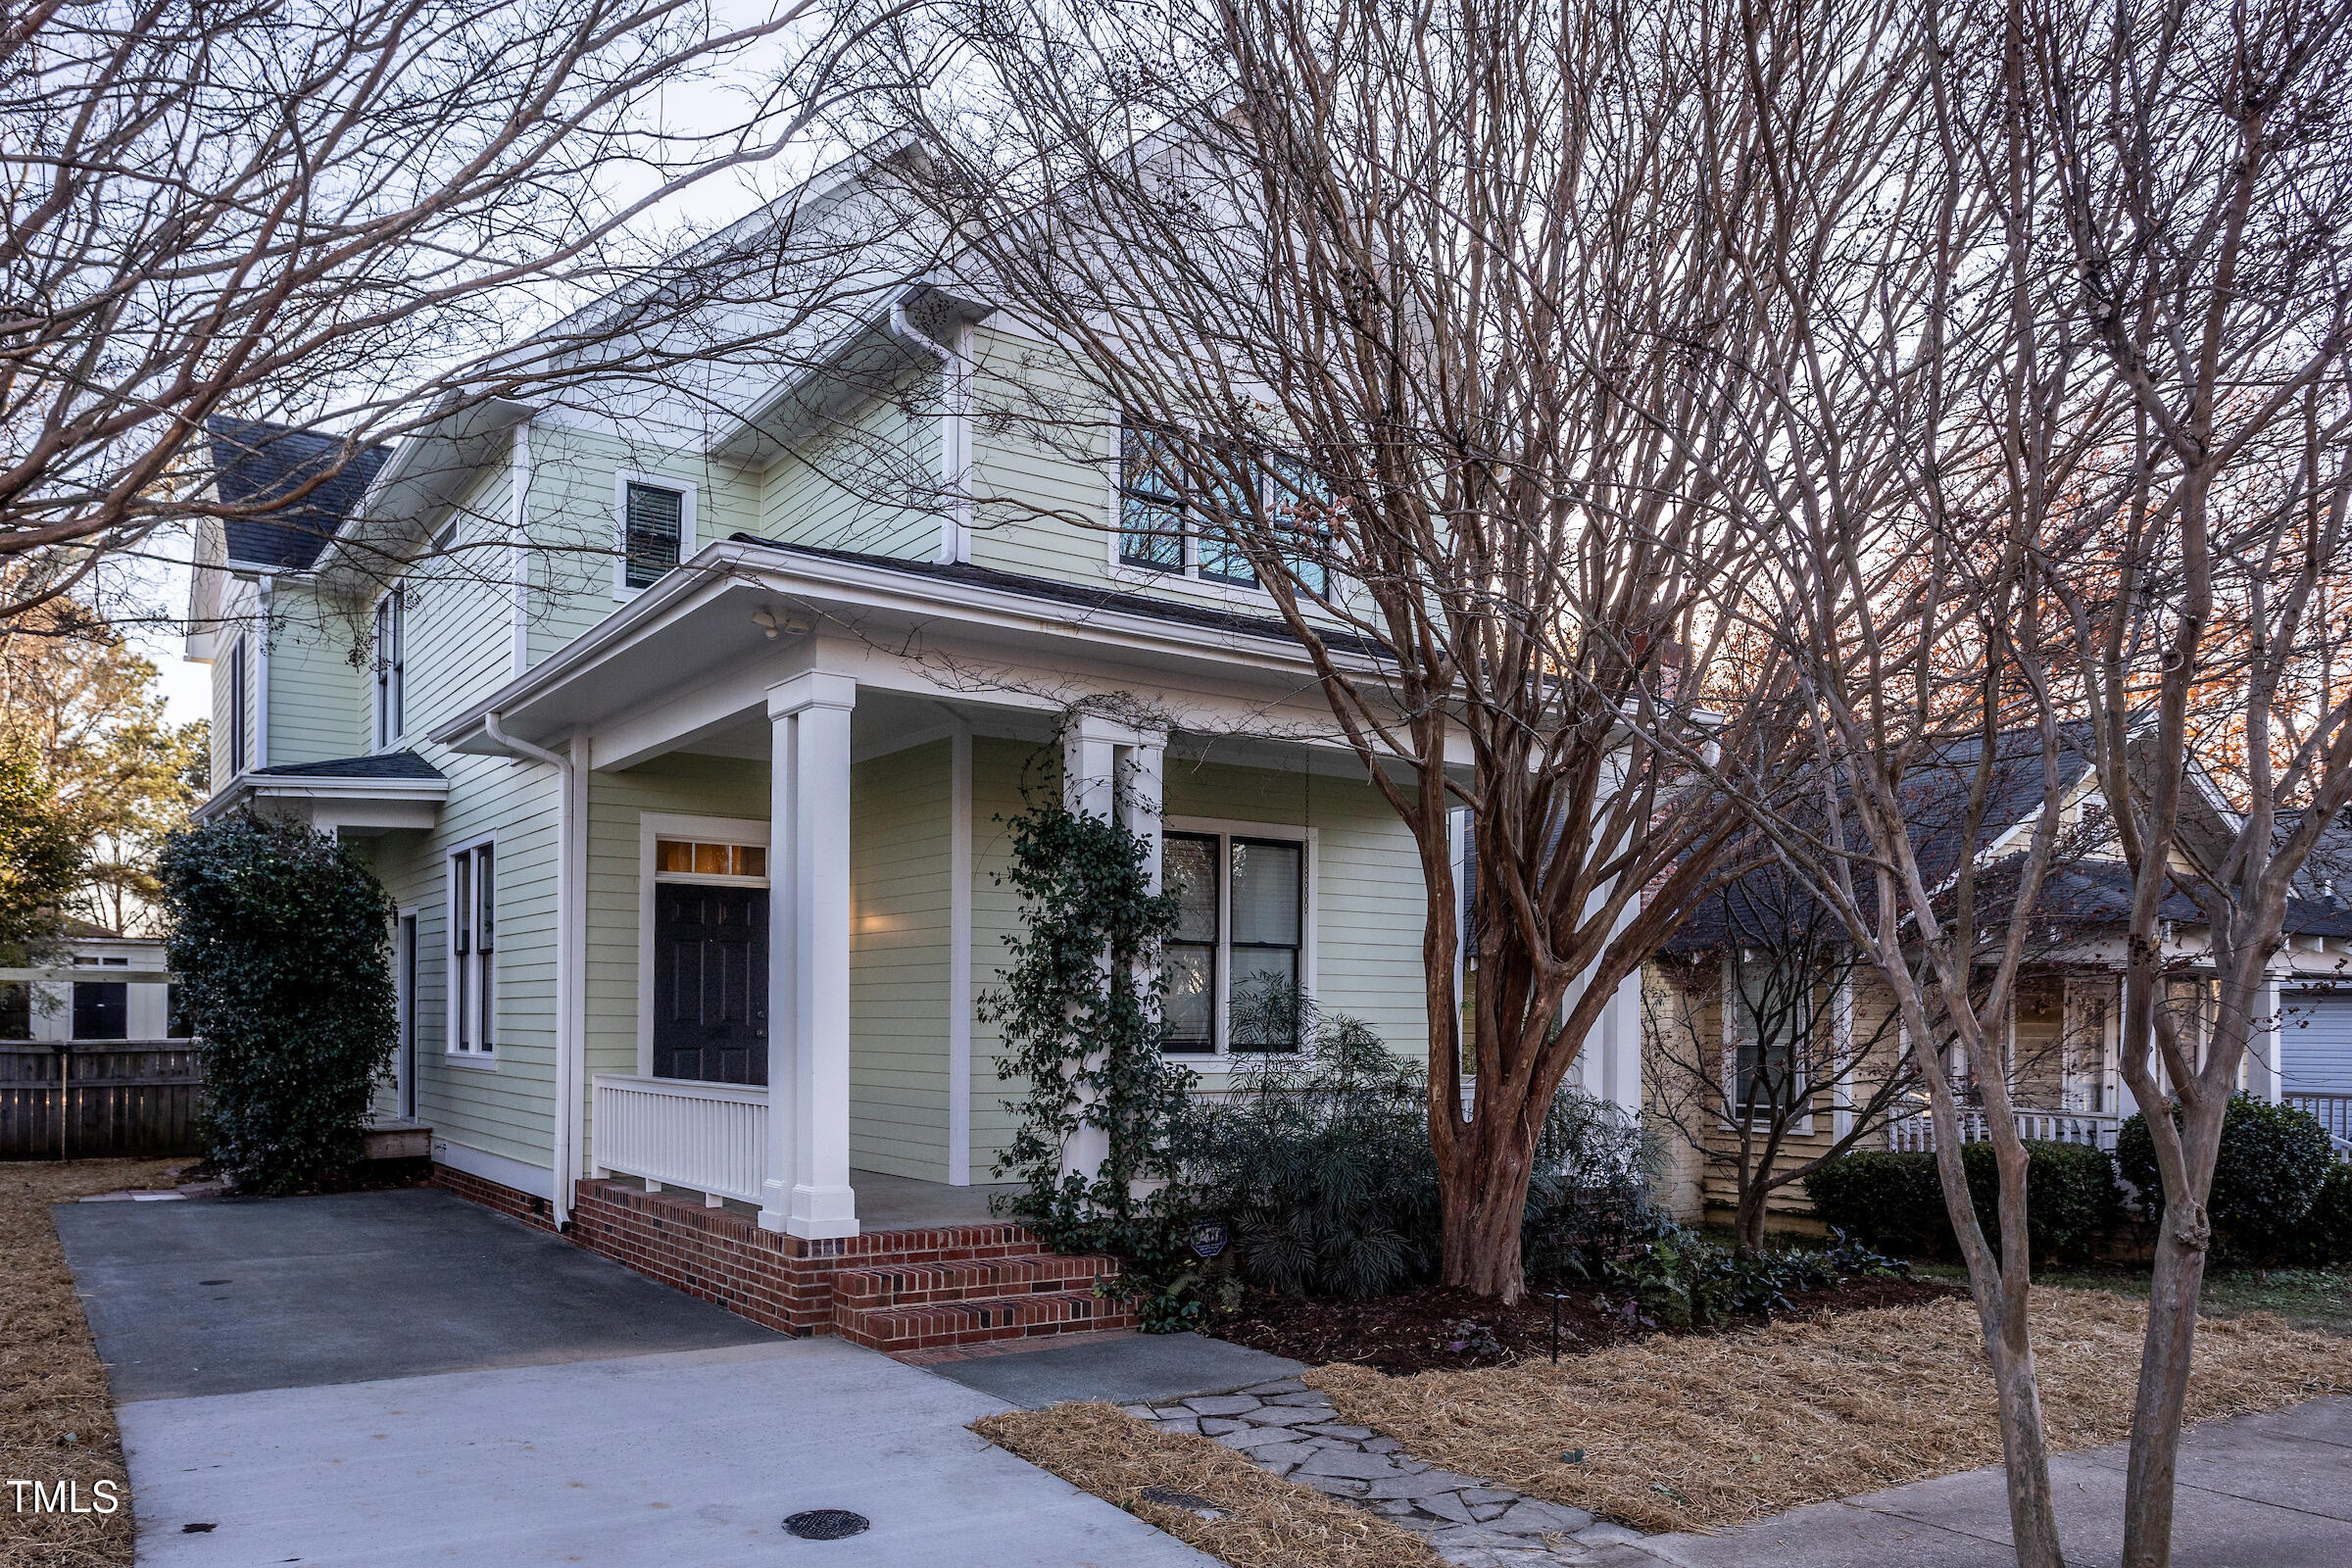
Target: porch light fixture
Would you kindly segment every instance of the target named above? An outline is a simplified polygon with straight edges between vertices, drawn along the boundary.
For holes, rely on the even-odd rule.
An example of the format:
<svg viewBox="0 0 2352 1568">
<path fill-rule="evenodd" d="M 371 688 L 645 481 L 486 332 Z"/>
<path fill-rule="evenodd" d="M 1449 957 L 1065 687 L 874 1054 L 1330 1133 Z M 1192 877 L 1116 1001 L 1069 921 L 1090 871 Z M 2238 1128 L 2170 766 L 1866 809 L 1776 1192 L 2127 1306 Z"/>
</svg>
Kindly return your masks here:
<svg viewBox="0 0 2352 1568">
<path fill-rule="evenodd" d="M 775 640 L 781 635 L 800 636 L 809 630 L 809 623 L 804 619 L 792 616 L 780 618 L 772 609 L 763 607 L 754 612 L 751 617 L 753 623 L 760 628 L 765 638 Z"/>
</svg>

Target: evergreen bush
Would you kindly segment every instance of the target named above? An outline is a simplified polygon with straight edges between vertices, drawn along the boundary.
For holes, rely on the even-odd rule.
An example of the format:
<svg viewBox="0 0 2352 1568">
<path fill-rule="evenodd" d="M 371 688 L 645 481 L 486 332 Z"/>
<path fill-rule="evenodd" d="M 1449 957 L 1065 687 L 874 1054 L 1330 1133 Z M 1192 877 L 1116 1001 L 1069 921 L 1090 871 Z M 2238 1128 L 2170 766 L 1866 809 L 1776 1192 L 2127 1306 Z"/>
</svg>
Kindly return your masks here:
<svg viewBox="0 0 2352 1568">
<path fill-rule="evenodd" d="M 1804 1178 L 1818 1219 L 1873 1248 L 1912 1256 L 1952 1257 L 1958 1250 L 1945 1206 L 1936 1158 L 1932 1153 L 1866 1151 L 1839 1156 Z M 2113 1160 L 2105 1152 L 2086 1145 L 2030 1140 L 2028 1177 L 2029 1245 L 2036 1262 L 2086 1256 L 2111 1230 L 2121 1213 Z M 1979 1142 L 1965 1147 L 1961 1155 L 1976 1211 L 1988 1236 L 1997 1243 L 1998 1165 L 1991 1144 Z"/>
<path fill-rule="evenodd" d="M 1270 996 L 1262 1003 L 1301 1021 L 1302 1052 L 1240 1057 L 1223 1100 L 1195 1107 L 1181 1141 L 1187 1201 L 1229 1223 L 1234 1270 L 1246 1282 L 1277 1293 L 1366 1298 L 1428 1283 L 1441 1256 L 1442 1229 L 1436 1163 L 1428 1136 L 1425 1066 L 1395 1054 L 1363 1021 L 1319 1010 L 1308 997 Z M 1643 1225 L 1653 1150 L 1634 1118 L 1572 1088 L 1556 1095 L 1541 1135 L 1523 1223 L 1524 1269 L 1531 1280 L 1596 1276 L 1599 1259 L 1622 1249 Z"/>
<path fill-rule="evenodd" d="M 159 866 L 170 923 L 166 952 L 203 1055 L 207 1098 L 201 1125 L 209 1160 L 238 1191 L 270 1195 L 334 1185 L 360 1160 L 369 1099 L 389 1074 L 397 1025 L 390 960 L 391 902 L 368 868 L 338 841 L 297 822 L 239 814 L 172 836 Z"/>
<path fill-rule="evenodd" d="M 2306 1214 L 2291 1250 L 2293 1261 L 2315 1266 L 2352 1265 L 2352 1164 L 2339 1160 L 2331 1163 L 2311 1207 Z"/>
<path fill-rule="evenodd" d="M 2324 1124 L 2299 1107 L 2241 1093 L 2231 1098 L 2226 1110 L 2208 1204 L 2218 1254 L 2230 1260 L 2267 1262 L 2293 1250 L 2334 1159 Z M 2143 1112 L 2126 1119 L 2119 1132 L 2117 1157 L 2123 1175 L 2136 1188 L 2148 1216 L 2161 1217 L 2165 1202 L 2152 1138 Z M 2179 1106 L 2167 1103 L 2178 1123 Z"/>
</svg>

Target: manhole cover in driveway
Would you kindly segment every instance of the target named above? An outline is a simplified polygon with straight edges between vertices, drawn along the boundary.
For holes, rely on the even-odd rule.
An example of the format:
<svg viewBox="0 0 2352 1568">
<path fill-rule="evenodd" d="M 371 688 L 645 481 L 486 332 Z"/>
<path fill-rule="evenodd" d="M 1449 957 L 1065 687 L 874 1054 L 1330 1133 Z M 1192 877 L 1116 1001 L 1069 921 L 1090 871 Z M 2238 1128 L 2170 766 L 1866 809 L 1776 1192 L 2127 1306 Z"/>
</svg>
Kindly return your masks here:
<svg viewBox="0 0 2352 1568">
<path fill-rule="evenodd" d="M 865 1531 L 870 1523 L 864 1516 L 852 1511 L 837 1509 L 817 1509 L 796 1513 L 783 1520 L 783 1526 L 788 1533 L 797 1538 L 815 1541 L 827 1541 L 844 1539 Z"/>
</svg>

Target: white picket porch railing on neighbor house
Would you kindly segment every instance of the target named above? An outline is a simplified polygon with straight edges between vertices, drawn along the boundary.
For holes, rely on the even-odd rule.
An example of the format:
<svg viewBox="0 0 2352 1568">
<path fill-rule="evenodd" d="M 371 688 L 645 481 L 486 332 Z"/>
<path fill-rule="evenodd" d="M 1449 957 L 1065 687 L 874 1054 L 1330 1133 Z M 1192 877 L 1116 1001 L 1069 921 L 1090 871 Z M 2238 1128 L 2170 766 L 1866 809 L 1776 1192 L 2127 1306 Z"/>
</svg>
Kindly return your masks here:
<svg viewBox="0 0 2352 1568">
<path fill-rule="evenodd" d="M 2074 1143 L 2113 1150 L 2120 1118 L 2113 1115 L 2020 1108 L 2014 1111 L 2021 1137 L 2027 1140 Z M 1888 1127 L 1888 1147 L 1899 1152 L 1932 1152 L 1936 1147 L 1935 1130 L 1930 1116 L 1923 1113 L 1895 1120 Z M 1984 1142 L 1988 1135 L 1983 1112 L 1964 1108 L 1959 1114 L 1962 1143 Z"/>
<path fill-rule="evenodd" d="M 2305 1092 L 2288 1091 L 2283 1096 L 2284 1101 L 2315 1115 L 2326 1128 L 2339 1158 L 2352 1159 L 2352 1093 Z"/>
<path fill-rule="evenodd" d="M 755 1203 L 760 1201 L 767 1128 L 767 1089 L 760 1087 L 602 1074 L 594 1079 L 593 1163 L 601 1171 L 637 1176 L 651 1183 L 681 1187 L 705 1194 L 711 1202 L 724 1197 Z"/>
</svg>

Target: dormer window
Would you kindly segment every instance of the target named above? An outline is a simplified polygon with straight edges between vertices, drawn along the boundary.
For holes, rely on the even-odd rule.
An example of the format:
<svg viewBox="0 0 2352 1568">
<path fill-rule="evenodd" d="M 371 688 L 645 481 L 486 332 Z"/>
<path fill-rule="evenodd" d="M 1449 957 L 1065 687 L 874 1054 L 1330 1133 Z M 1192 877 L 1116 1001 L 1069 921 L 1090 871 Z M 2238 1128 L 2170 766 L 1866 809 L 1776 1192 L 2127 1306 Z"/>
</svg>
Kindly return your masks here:
<svg viewBox="0 0 2352 1568">
<path fill-rule="evenodd" d="M 693 490 L 689 487 L 623 475 L 620 482 L 618 540 L 620 563 L 618 590 L 624 594 L 648 587 L 680 563 L 693 527 Z"/>
</svg>

